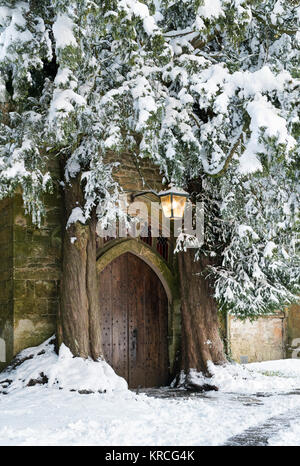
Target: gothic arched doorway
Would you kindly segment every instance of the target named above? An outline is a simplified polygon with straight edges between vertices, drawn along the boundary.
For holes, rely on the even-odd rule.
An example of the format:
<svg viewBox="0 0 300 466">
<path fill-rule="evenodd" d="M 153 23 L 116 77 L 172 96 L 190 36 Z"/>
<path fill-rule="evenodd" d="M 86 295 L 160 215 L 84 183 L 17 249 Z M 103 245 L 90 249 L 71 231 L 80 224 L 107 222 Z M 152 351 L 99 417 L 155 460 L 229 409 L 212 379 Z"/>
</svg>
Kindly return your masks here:
<svg viewBox="0 0 300 466">
<path fill-rule="evenodd" d="M 102 336 L 104 356 L 108 363 L 113 367 L 117 374 L 125 378 L 128 382 L 129 387 L 133 388 L 138 386 L 147 387 L 162 386 L 168 382 L 168 299 L 164 288 L 160 280 L 152 268 L 136 255 L 126 252 L 109 263 L 99 274 L 99 286 L 102 323 Z"/>
</svg>

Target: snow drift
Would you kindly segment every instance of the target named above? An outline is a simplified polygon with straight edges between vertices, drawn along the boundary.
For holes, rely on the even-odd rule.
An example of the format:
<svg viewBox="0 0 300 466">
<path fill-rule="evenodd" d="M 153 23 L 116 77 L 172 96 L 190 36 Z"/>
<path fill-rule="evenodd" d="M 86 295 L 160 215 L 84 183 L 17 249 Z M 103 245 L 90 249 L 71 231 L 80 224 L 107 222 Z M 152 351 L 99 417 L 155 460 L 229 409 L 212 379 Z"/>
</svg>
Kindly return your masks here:
<svg viewBox="0 0 300 466">
<path fill-rule="evenodd" d="M 40 384 L 51 388 L 64 389 L 73 391 L 77 391 L 81 393 L 108 392 L 119 390 L 127 390 L 127 382 L 116 374 L 109 364 L 103 360 L 95 361 L 78 357 L 74 357 L 68 348 L 62 343 L 58 356 L 54 347 L 55 339 L 52 337 L 39 346 L 26 349 L 19 353 L 12 363 L 5 371 L 0 374 L 0 392 L 8 393 L 14 390 L 26 387 Z"/>
<path fill-rule="evenodd" d="M 230 393 L 257 393 L 261 392 L 276 393 L 294 391 L 300 392 L 300 359 L 288 359 L 286 360 L 281 360 L 252 363 L 244 365 L 236 363 L 230 363 L 222 365 L 214 365 L 210 360 L 208 363 L 208 369 L 212 377 L 208 378 L 201 373 L 192 369 L 190 370 L 189 379 L 191 383 L 196 386 L 211 385 L 218 387 L 218 391 Z M 184 380 L 184 375 L 181 374 L 181 379 Z"/>
<path fill-rule="evenodd" d="M 26 349 L 19 353 L 8 368 L 0 374 L 0 393 L 9 393 L 16 390 L 37 385 L 42 385 L 49 388 L 70 390 L 85 394 L 99 392 L 99 393 L 121 391 L 128 390 L 127 381 L 117 375 L 109 364 L 103 360 L 96 361 L 75 357 L 63 343 L 57 356 L 54 345 L 56 339 L 52 337 L 39 346 Z M 293 391 L 300 391 L 300 358 L 278 361 L 270 361 L 243 365 L 235 363 L 230 363 L 218 366 L 208 361 L 208 368 L 213 377 L 208 378 L 191 368 L 189 376 L 192 385 L 199 387 L 207 385 L 214 386 L 222 393 L 253 393 L 264 392 L 275 393 Z M 184 374 L 181 374 L 178 387 L 184 389 Z"/>
</svg>

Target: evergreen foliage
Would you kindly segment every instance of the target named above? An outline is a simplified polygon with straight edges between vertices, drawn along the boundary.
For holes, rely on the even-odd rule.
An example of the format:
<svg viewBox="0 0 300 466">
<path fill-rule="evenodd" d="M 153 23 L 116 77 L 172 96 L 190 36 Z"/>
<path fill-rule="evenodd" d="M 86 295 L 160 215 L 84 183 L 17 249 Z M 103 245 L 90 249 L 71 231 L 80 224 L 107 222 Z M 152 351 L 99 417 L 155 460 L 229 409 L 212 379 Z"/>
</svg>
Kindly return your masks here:
<svg viewBox="0 0 300 466">
<path fill-rule="evenodd" d="M 80 173 L 85 194 L 84 218 L 88 221 L 91 210 L 96 205 L 104 220 L 111 214 L 120 190 L 112 176 L 113 164 L 105 163 L 105 156 L 114 151 L 117 165 L 123 151 L 131 151 L 137 159 L 148 157 L 159 166 L 165 178 L 185 188 L 193 184 L 192 198 L 206 202 L 206 237 L 202 251 L 218 258 L 211 272 L 215 278 L 215 295 L 222 307 L 241 317 L 252 317 L 278 309 L 293 301 L 299 292 L 299 257 L 296 234 L 299 229 L 299 82 L 300 8 L 296 1 L 270 0 L 263 2 L 255 0 L 75 0 L 14 1 L 1 0 L 0 9 L 0 198 L 11 194 L 21 185 L 25 206 L 38 224 L 43 214 L 43 193 L 50 190 L 53 182 L 47 168 L 52 158 L 58 157 L 66 172 L 61 182 L 65 183 Z"/>
</svg>

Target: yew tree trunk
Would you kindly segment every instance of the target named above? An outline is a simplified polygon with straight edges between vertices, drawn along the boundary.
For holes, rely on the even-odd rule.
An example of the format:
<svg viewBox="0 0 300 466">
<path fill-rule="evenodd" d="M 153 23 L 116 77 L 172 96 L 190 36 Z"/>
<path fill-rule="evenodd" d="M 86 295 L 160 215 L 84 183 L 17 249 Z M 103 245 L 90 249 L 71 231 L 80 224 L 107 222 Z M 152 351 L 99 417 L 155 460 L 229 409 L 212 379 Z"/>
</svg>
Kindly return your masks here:
<svg viewBox="0 0 300 466">
<path fill-rule="evenodd" d="M 66 186 L 63 194 L 65 210 L 64 217 L 63 246 L 62 257 L 63 255 L 61 288 L 60 293 L 60 305 L 58 323 L 58 344 L 64 343 L 71 351 L 74 356 L 79 356 L 84 358 L 91 357 L 95 360 L 102 356 L 101 338 L 100 315 L 98 302 L 99 298 L 97 286 L 96 259 L 96 212 L 94 211 L 86 225 L 78 221 L 66 228 L 68 219 L 73 209 L 83 205 L 83 196 L 79 175 Z"/>
<path fill-rule="evenodd" d="M 182 301 L 181 305 L 182 325 L 182 356 L 181 369 L 185 372 L 187 385 L 189 382 L 190 369 L 194 369 L 199 372 L 203 372 L 206 376 L 210 376 L 207 366 L 207 362 L 211 361 L 215 364 L 221 364 L 226 362 L 222 340 L 220 336 L 217 308 L 217 304 L 213 296 L 213 284 L 207 275 L 206 268 L 209 263 L 209 259 L 204 256 L 200 257 L 200 260 L 195 261 L 195 249 L 187 249 L 187 251 L 180 253 L 178 259 Z"/>
</svg>

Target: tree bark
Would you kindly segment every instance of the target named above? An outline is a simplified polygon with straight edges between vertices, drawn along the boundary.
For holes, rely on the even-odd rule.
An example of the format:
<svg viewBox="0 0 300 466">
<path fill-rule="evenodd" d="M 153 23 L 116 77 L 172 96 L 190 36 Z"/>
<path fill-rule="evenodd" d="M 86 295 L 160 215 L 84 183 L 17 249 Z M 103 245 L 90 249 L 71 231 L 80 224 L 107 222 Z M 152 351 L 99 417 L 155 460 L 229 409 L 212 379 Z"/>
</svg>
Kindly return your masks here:
<svg viewBox="0 0 300 466">
<path fill-rule="evenodd" d="M 210 264 L 210 260 L 204 256 L 200 257 L 199 261 L 195 261 L 195 249 L 187 249 L 187 251 L 179 253 L 178 261 L 182 301 L 181 305 L 182 323 L 182 357 L 181 368 L 186 375 L 185 382 L 186 385 L 194 385 L 189 378 L 191 369 L 201 372 L 208 377 L 211 375 L 207 367 L 207 362 L 211 361 L 215 364 L 222 364 L 226 362 L 223 345 L 220 335 L 216 301 L 213 297 L 213 284 L 207 276 L 206 267 Z"/>
<path fill-rule="evenodd" d="M 78 221 L 66 228 L 68 219 L 74 208 L 83 206 L 84 200 L 79 176 L 66 185 L 63 193 L 65 210 L 64 216 L 62 276 L 60 294 L 60 305 L 58 321 L 58 345 L 64 343 L 71 351 L 74 356 L 79 356 L 84 358 L 91 357 L 95 360 L 102 356 L 99 299 L 97 284 L 96 259 L 96 211 L 92 212 L 91 217 L 85 225 Z"/>
</svg>

